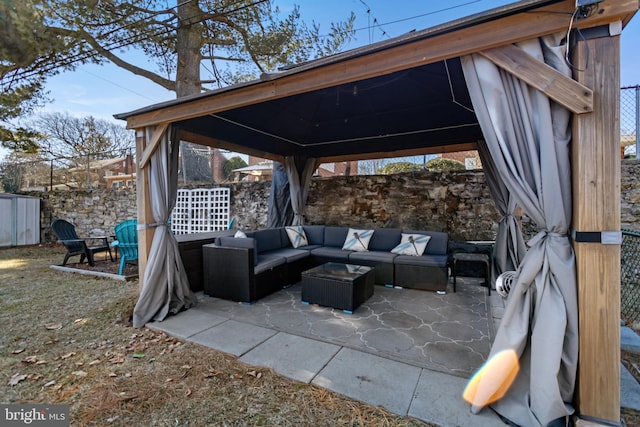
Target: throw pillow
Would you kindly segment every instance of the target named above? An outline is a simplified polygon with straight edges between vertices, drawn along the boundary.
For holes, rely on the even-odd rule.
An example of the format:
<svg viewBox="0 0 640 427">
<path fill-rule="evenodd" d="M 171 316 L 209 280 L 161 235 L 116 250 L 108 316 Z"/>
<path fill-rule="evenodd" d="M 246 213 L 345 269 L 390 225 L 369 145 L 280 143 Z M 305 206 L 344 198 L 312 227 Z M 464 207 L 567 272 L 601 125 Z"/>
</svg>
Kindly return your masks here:
<svg viewBox="0 0 640 427">
<path fill-rule="evenodd" d="M 304 246 L 308 246 L 308 240 L 302 226 L 288 226 L 284 228 L 290 241 L 293 248 L 296 248 Z"/>
<path fill-rule="evenodd" d="M 342 248 L 343 250 L 360 251 L 368 251 L 369 242 L 373 234 L 374 230 L 365 230 L 355 229 L 349 228 L 345 241 Z"/>
<path fill-rule="evenodd" d="M 239 230 L 234 234 L 235 239 L 236 238 L 247 238 L 247 236 L 243 231 Z"/>
<path fill-rule="evenodd" d="M 391 250 L 391 253 L 414 256 L 420 256 L 424 253 L 425 249 L 431 238 L 432 237 L 420 234 L 408 234 L 402 233 L 401 243 Z"/>
</svg>

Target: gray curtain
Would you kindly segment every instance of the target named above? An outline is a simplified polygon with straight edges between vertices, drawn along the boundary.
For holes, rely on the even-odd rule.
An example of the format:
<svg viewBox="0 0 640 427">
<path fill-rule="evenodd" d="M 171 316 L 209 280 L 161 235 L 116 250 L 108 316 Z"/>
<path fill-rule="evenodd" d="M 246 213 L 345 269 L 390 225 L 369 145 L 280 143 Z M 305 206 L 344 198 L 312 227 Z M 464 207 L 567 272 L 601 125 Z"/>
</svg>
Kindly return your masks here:
<svg viewBox="0 0 640 427">
<path fill-rule="evenodd" d="M 505 350 L 513 350 L 520 358 L 520 368 L 512 385 L 501 399 L 491 405 L 498 413 L 515 423 L 524 426 L 546 426 L 553 420 L 571 415 L 578 356 L 578 317 L 575 260 L 568 234 L 572 214 L 570 156 L 570 112 L 551 101 L 542 93 L 532 88 L 479 55 L 462 57 L 463 69 L 475 111 L 497 170 L 510 194 L 537 225 L 540 231 L 528 244 L 529 249 L 521 263 L 505 308 L 505 312 L 491 350 L 491 357 Z M 564 60 L 565 45 L 561 43 L 562 34 L 522 43 L 517 46 L 566 75 L 572 75 Z M 471 409 L 478 412 L 484 403 L 478 401 Z M 495 387 L 487 381 L 484 386 Z"/>
<path fill-rule="evenodd" d="M 177 242 L 168 225 L 171 213 L 174 206 L 177 193 L 178 152 L 179 142 L 172 135 L 171 126 L 165 133 L 147 165 L 149 169 L 149 182 L 150 202 L 154 224 L 139 224 L 140 229 L 152 227 L 156 228 L 149 253 L 144 274 L 143 287 L 133 312 L 133 326 L 137 328 L 144 326 L 147 322 L 164 320 L 168 313 L 176 313 L 183 309 L 187 309 L 196 304 L 196 298 L 191 291 L 185 269 L 180 256 Z M 147 141 L 153 132 L 153 128 L 146 128 Z"/>
<path fill-rule="evenodd" d="M 500 216 L 493 253 L 492 266 L 492 282 L 503 272 L 516 270 L 524 256 L 526 252 L 526 248 L 521 230 L 514 215 L 517 208 L 517 204 L 504 183 L 486 144 L 484 140 L 478 142 L 478 149 L 488 187 Z"/>
<path fill-rule="evenodd" d="M 285 169 L 287 173 L 290 189 L 291 204 L 294 214 L 293 220 L 291 225 L 304 225 L 304 208 L 307 202 L 310 183 L 314 172 L 316 168 L 316 158 L 306 158 L 297 162 L 304 166 L 298 169 L 296 159 L 292 156 L 285 157 Z"/>
<path fill-rule="evenodd" d="M 291 204 L 291 194 L 289 181 L 283 163 L 273 161 L 273 171 L 268 203 L 267 228 L 276 228 L 283 227 L 292 223 L 294 217 L 294 213 Z"/>
</svg>

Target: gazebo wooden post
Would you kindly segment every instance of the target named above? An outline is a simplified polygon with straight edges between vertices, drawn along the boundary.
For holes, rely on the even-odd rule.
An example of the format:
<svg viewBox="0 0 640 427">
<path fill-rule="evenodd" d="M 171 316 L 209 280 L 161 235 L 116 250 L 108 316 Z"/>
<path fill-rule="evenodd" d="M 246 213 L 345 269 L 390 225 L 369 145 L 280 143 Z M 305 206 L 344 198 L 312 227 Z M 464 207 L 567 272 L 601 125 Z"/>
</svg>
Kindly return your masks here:
<svg viewBox="0 0 640 427">
<path fill-rule="evenodd" d="M 621 162 L 619 154 L 620 39 L 619 35 L 620 22 L 609 25 L 609 35 L 601 34 L 578 42 L 573 55 L 574 79 L 593 90 L 593 113 L 573 116 L 572 164 L 573 192 L 573 223 L 578 287 L 580 348 L 579 355 L 578 381 L 575 398 L 581 420 L 578 425 L 598 425 L 586 420 L 603 421 L 617 425 L 620 421 L 620 196 Z"/>
<path fill-rule="evenodd" d="M 136 157 L 137 163 L 136 186 L 137 200 L 138 224 L 149 224 L 154 222 L 151 209 L 151 203 L 149 193 L 149 166 L 140 168 L 140 161 L 143 157 L 143 154 L 148 143 L 146 135 L 145 128 L 135 128 L 136 142 Z M 145 228 L 138 231 L 138 256 L 139 286 L 142 290 L 144 274 L 155 228 Z"/>
</svg>

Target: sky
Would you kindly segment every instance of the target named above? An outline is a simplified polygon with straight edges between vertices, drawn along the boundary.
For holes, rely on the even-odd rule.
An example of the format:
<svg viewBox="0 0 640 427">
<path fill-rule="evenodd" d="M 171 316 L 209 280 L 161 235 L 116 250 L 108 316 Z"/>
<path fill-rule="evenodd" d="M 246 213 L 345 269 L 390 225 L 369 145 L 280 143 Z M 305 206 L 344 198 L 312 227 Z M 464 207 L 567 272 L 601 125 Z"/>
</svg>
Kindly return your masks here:
<svg viewBox="0 0 640 427">
<path fill-rule="evenodd" d="M 283 18 L 297 4 L 300 8 L 301 18 L 310 26 L 313 21 L 320 25 L 320 34 L 329 33 L 331 22 L 347 19 L 352 11 L 356 14 L 356 38 L 347 48 L 353 48 L 399 36 L 413 30 L 419 30 L 486 11 L 513 2 L 496 0 L 441 0 L 435 1 L 409 0 L 274 0 L 275 5 L 279 7 Z M 92 116 L 124 124 L 114 119 L 113 114 L 126 112 L 175 98 L 175 94 L 141 77 L 136 76 L 114 65 L 89 65 L 80 66 L 76 71 L 68 72 L 49 78 L 46 87 L 50 101 L 41 111 L 50 112 L 65 112 L 78 117 Z M 621 87 L 640 85 L 640 57 L 637 46 L 640 41 L 640 11 L 623 31 L 621 41 Z M 0 149 L 0 159 L 7 151 Z"/>
</svg>

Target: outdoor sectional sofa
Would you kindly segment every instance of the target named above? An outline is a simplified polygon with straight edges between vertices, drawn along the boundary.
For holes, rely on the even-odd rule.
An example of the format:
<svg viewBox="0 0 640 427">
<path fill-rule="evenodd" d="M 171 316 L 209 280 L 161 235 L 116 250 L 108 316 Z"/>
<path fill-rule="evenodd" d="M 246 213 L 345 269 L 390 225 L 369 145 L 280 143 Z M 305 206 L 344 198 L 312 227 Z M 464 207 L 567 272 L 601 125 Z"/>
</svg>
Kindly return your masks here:
<svg viewBox="0 0 640 427">
<path fill-rule="evenodd" d="M 286 286 L 300 281 L 302 271 L 327 262 L 336 262 L 371 266 L 375 267 L 375 284 L 436 291 L 445 290 L 449 279 L 448 246 L 448 233 L 434 231 L 406 230 L 395 228 L 374 228 L 366 251 L 353 251 L 343 249 L 350 227 L 310 225 L 302 227 L 309 245 L 294 248 L 284 227 L 245 232 L 246 237 L 221 236 L 214 244 L 203 245 L 204 293 L 210 296 L 251 303 Z M 391 253 L 400 244 L 403 233 L 430 236 L 429 242 L 421 256 Z"/>
</svg>

